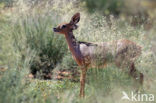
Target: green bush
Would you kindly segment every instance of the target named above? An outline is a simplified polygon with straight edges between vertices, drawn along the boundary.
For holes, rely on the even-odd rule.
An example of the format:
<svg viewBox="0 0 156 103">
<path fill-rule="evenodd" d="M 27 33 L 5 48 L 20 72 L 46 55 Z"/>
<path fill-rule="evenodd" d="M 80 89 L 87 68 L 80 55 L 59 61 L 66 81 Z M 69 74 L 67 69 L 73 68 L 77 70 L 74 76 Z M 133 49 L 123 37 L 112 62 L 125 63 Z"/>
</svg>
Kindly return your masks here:
<svg viewBox="0 0 156 103">
<path fill-rule="evenodd" d="M 71 53 L 69 53 L 64 56 L 60 65 L 61 67 L 61 69 L 79 69 L 77 68 L 78 66 L 76 62 L 75 62 L 73 58 Z"/>
<path fill-rule="evenodd" d="M 5 7 L 9 7 L 13 6 L 13 3 L 18 0 L 0 0 L 0 3 L 4 3 L 5 5 Z"/>
<path fill-rule="evenodd" d="M 55 25 L 55 21 L 52 18 L 53 15 L 39 15 L 36 14 L 32 15 L 24 15 L 18 20 L 13 23 L 11 23 L 4 28 L 7 30 L 2 33 L 7 34 L 11 35 L 11 36 L 13 40 L 13 44 L 15 48 L 15 50 L 20 52 L 22 60 L 24 61 L 26 57 L 27 48 L 31 49 L 30 50 L 30 51 L 34 51 L 36 55 L 33 56 L 30 62 L 31 64 L 31 72 L 34 74 L 38 74 L 36 73 L 42 74 L 42 77 L 47 74 L 51 72 L 51 70 L 55 67 L 57 63 L 61 62 L 62 58 L 66 53 L 67 49 L 65 44 L 65 40 L 62 36 L 54 34 L 52 30 L 52 29 Z"/>
<path fill-rule="evenodd" d="M 123 5 L 123 1 L 121 0 L 81 0 L 86 2 L 86 5 L 89 11 L 91 12 L 98 11 L 102 12 L 107 15 L 109 14 L 113 14 L 118 15 L 120 12 Z"/>
<path fill-rule="evenodd" d="M 26 44 L 33 50 L 37 51 L 37 55 L 35 56 L 33 62 L 32 60 L 31 71 L 34 75 L 35 74 L 38 72 L 44 76 L 51 72 L 51 70 L 55 67 L 57 63 L 61 62 L 62 58 L 66 52 L 67 51 L 64 40 L 61 36 L 57 36 L 57 35 L 53 33 L 52 28 L 55 24 L 52 24 L 55 22 L 49 18 L 53 18 L 49 15 L 50 16 L 41 16 L 29 17 L 26 19 L 22 21 L 24 29 L 26 36 L 27 42 Z"/>
</svg>

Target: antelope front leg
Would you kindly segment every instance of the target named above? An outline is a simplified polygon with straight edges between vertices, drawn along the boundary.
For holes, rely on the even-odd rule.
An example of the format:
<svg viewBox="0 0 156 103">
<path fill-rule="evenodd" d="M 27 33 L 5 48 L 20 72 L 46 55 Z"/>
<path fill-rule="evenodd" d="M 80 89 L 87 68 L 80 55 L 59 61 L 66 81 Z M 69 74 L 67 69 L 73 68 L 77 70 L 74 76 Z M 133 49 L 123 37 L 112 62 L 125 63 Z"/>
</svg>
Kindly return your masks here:
<svg viewBox="0 0 156 103">
<path fill-rule="evenodd" d="M 85 90 L 84 92 L 85 86 L 86 73 L 87 69 L 86 68 L 82 68 L 81 70 L 80 83 L 80 97 L 84 97 L 85 95 Z"/>
</svg>

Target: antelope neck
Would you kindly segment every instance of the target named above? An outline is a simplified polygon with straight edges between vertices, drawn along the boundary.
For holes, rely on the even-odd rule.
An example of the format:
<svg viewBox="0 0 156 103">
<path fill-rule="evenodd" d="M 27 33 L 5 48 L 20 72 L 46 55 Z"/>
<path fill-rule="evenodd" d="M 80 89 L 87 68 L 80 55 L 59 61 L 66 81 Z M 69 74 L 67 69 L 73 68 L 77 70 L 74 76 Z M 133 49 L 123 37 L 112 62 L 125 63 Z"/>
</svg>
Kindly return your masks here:
<svg viewBox="0 0 156 103">
<path fill-rule="evenodd" d="M 83 58 L 80 51 L 80 46 L 79 42 L 78 42 L 73 34 L 73 32 L 69 32 L 65 34 L 65 37 L 68 44 L 68 46 L 74 58 L 79 65 L 82 65 L 82 60 Z"/>
</svg>

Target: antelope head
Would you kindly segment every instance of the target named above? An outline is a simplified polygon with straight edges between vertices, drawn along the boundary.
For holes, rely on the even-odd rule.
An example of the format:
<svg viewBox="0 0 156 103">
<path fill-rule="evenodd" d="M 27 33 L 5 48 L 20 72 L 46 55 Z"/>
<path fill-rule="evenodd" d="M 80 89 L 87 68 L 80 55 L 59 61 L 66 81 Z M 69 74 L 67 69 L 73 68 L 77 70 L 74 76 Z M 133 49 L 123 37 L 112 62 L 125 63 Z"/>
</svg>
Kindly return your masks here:
<svg viewBox="0 0 156 103">
<path fill-rule="evenodd" d="M 78 26 L 76 25 L 80 20 L 80 13 L 77 13 L 74 15 L 73 16 L 71 19 L 69 23 L 66 23 L 62 24 L 55 28 L 53 28 L 53 31 L 61 34 L 68 34 L 68 33 L 73 31 L 74 30 L 78 28 Z"/>
</svg>

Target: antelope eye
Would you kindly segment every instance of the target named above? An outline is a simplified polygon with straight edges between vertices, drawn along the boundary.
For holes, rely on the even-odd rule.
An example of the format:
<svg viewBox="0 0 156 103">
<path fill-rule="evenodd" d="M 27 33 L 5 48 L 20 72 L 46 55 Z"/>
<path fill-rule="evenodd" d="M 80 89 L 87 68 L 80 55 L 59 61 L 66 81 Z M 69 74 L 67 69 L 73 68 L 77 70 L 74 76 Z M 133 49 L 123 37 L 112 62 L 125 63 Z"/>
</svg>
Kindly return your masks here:
<svg viewBox="0 0 156 103">
<path fill-rule="evenodd" d="M 65 28 L 66 26 L 67 25 L 63 25 L 62 28 Z"/>
</svg>

